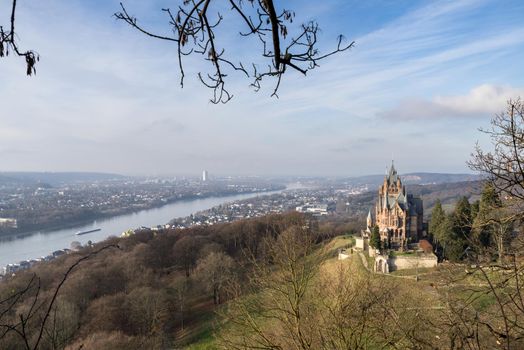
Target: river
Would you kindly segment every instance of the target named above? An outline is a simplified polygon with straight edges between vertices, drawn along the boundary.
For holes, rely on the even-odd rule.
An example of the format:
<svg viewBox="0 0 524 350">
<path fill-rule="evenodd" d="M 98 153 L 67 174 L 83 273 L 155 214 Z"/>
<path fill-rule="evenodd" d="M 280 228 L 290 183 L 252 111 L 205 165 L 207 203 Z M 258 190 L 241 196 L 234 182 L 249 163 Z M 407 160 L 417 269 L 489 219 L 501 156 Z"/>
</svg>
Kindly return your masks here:
<svg viewBox="0 0 524 350">
<path fill-rule="evenodd" d="M 117 216 L 94 221 L 90 223 L 64 229 L 45 231 L 40 231 L 6 237 L 0 237 L 0 267 L 8 264 L 41 257 L 60 249 L 69 248 L 73 240 L 85 244 L 90 240 L 94 242 L 99 242 L 111 236 L 118 236 L 125 230 L 142 226 L 149 227 L 168 223 L 171 219 L 185 216 L 228 202 L 250 198 L 262 195 L 267 195 L 281 192 L 284 190 L 253 194 L 239 194 L 235 195 L 178 201 L 161 207 L 139 211 L 134 213 Z M 93 230 L 100 227 L 100 231 L 78 236 L 74 233 L 81 231 Z M 288 185 L 288 189 L 297 187 Z"/>
</svg>

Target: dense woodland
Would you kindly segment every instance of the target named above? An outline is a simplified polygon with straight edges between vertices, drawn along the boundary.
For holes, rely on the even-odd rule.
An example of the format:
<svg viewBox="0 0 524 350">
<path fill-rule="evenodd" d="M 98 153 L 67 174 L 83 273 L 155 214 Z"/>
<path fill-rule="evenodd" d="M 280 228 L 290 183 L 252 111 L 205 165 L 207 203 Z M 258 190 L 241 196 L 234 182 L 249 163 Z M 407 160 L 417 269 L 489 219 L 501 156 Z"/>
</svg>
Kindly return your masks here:
<svg viewBox="0 0 524 350">
<path fill-rule="evenodd" d="M 440 200 L 437 200 L 432 212 L 429 228 L 429 233 L 432 240 L 440 257 L 452 261 L 469 261 L 473 262 L 488 261 L 502 261 L 508 254 L 512 254 L 514 250 L 512 246 L 515 240 L 519 236 L 515 221 L 507 218 L 511 216 L 509 210 L 505 207 L 502 199 L 491 184 L 487 183 L 484 187 L 480 199 L 470 203 L 467 197 L 460 198 L 452 211 L 447 214 L 443 209 Z"/>
<path fill-rule="evenodd" d="M 464 270 L 463 265 L 444 264 L 436 270 L 418 274 L 416 280 L 406 277 L 374 274 L 367 271 L 357 253 L 348 261 L 337 261 L 338 248 L 350 246 L 353 239 L 341 233 L 352 231 L 354 224 L 346 222 L 319 222 L 301 214 L 291 213 L 240 221 L 228 224 L 156 233 L 145 231 L 127 238 L 114 238 L 11 277 L 0 285 L 0 349 L 169 349 L 185 347 L 189 349 L 371 349 L 378 348 L 433 349 L 495 348 L 504 341 L 508 340 L 508 349 L 523 347 L 522 316 L 513 286 L 521 286 L 510 274 L 500 274 L 495 270 Z M 504 329 L 510 310 L 512 323 Z M 493 248 L 492 241 L 488 241 L 485 248 Z"/>
<path fill-rule="evenodd" d="M 420 197 L 423 201 L 424 214 L 425 220 L 428 220 L 434 207 L 438 201 L 445 210 L 453 210 L 455 204 L 460 198 L 465 197 L 470 201 L 473 202 L 480 198 L 483 186 L 481 181 L 476 180 L 474 181 L 466 181 L 450 183 L 429 184 L 429 185 L 410 184 L 406 185 L 407 192 L 415 196 Z M 376 201 L 378 186 L 369 191 L 356 195 L 344 199 L 343 203 L 348 202 L 349 204 L 348 210 L 350 213 L 359 214 L 363 216 L 367 215 L 368 211 L 374 207 Z"/>
<path fill-rule="evenodd" d="M 65 281 L 46 321 L 39 347 L 43 349 L 84 348 L 128 349 L 133 348 L 166 348 L 189 341 L 198 334 L 191 334 L 194 324 L 212 316 L 214 308 L 232 297 L 231 291 L 226 286 L 246 280 L 246 275 L 252 267 L 252 262 L 266 259 L 267 243 L 291 228 L 308 233 L 318 243 L 333 235 L 347 230 L 343 223 L 322 227 L 308 218 L 294 213 L 282 216 L 272 216 L 203 228 L 164 231 L 160 234 L 144 231 L 128 238 L 115 238 L 34 268 L 0 284 L 0 318 L 0 348 L 19 349 L 33 348 L 38 339 L 40 329 L 53 294 L 67 269 L 87 254 L 106 248 L 77 265 Z M 15 325 L 15 332 L 4 325 Z"/>
</svg>

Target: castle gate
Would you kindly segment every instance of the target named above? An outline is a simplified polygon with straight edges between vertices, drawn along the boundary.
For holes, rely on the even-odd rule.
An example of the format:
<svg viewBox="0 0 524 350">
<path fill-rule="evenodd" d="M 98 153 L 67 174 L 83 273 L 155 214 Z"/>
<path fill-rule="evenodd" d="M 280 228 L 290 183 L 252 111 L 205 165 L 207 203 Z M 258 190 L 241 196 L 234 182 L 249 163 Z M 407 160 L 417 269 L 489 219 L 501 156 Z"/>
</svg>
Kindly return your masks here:
<svg viewBox="0 0 524 350">
<path fill-rule="evenodd" d="M 379 255 L 375 257 L 374 272 L 385 273 L 389 273 L 389 265 L 388 261 L 386 257 L 381 255 Z"/>
</svg>

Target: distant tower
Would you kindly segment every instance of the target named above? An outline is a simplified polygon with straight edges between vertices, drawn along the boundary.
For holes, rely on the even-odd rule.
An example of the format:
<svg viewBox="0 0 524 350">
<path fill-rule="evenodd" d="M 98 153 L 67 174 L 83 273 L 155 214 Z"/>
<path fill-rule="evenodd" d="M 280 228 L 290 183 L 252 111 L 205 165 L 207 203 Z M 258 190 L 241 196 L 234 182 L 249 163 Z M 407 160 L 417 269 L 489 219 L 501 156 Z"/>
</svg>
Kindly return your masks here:
<svg viewBox="0 0 524 350">
<path fill-rule="evenodd" d="M 371 211 L 368 212 L 367 221 L 367 231 L 370 232 L 371 232 L 373 224 L 372 221 Z"/>
<path fill-rule="evenodd" d="M 202 181 L 205 182 L 209 180 L 208 172 L 207 170 L 203 170 L 202 175 Z"/>
</svg>

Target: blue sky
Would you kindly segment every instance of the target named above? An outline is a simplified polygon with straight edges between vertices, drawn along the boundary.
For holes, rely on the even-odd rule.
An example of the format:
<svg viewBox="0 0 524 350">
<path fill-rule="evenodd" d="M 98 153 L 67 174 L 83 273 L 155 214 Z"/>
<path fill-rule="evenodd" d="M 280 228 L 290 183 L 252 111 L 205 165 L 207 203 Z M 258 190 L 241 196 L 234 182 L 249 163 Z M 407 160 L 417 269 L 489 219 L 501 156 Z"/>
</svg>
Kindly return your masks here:
<svg viewBox="0 0 524 350">
<path fill-rule="evenodd" d="M 104 171 L 132 174 L 197 174 L 204 168 L 215 174 L 357 175 L 382 172 L 393 156 L 399 171 L 464 172 L 476 141 L 489 148 L 489 144 L 477 128 L 488 126 L 491 115 L 503 110 L 506 99 L 524 95 L 524 25 L 521 18 L 524 11 L 524 2 L 488 0 L 434 1 L 374 0 L 364 1 L 279 1 L 296 12 L 297 23 L 313 19 L 321 25 L 321 49 L 326 50 L 335 45 L 337 33 L 357 42 L 354 49 L 326 60 L 306 77 L 292 72 L 285 77 L 277 99 L 270 97 L 272 84 L 267 84 L 256 94 L 242 76 L 232 74 L 228 83 L 235 97 L 228 105 L 215 106 L 209 103 L 210 92 L 196 81 L 195 74 L 203 65 L 198 59 L 186 59 L 187 75 L 185 89 L 180 89 L 175 47 L 171 44 L 146 38 L 111 16 L 119 8 L 118 1 L 45 0 L 20 2 L 17 25 L 22 47 L 33 48 L 41 54 L 36 77 L 26 78 L 22 60 L 10 58 L 0 60 L 0 142 L 1 170 Z M 129 1 L 125 4 L 147 27 L 168 34 L 169 28 L 159 8 L 174 6 L 178 1 Z M 222 44 L 238 59 L 260 61 L 257 42 L 238 38 L 236 22 L 228 22 L 221 33 Z M 6 5 L 0 3 L 0 23 L 5 23 Z"/>
</svg>

